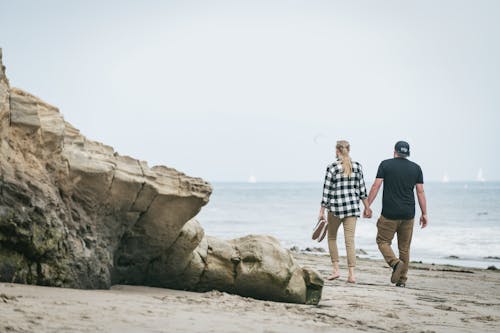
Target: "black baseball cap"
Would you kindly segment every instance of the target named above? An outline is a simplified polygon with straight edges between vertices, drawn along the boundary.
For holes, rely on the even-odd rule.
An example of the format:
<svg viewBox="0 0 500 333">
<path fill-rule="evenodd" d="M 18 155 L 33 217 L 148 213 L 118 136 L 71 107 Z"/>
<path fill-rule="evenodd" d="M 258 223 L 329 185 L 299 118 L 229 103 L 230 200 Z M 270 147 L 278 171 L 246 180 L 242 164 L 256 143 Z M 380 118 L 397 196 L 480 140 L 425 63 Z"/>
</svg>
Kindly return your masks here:
<svg viewBox="0 0 500 333">
<path fill-rule="evenodd" d="M 407 157 L 410 156 L 410 148 L 409 144 L 405 141 L 398 141 L 395 145 L 395 150 L 398 154 L 399 155 L 403 157 Z"/>
</svg>

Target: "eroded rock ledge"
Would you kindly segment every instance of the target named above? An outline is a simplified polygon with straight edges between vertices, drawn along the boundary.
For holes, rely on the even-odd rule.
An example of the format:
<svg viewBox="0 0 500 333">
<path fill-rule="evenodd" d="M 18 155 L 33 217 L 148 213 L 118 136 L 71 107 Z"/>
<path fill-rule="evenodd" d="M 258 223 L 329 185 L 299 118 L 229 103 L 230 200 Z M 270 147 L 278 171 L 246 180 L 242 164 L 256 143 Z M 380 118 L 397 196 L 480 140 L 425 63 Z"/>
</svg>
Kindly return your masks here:
<svg viewBox="0 0 500 333">
<path fill-rule="evenodd" d="M 149 167 L 146 162 L 120 155 L 109 146 L 89 140 L 70 124 L 65 121 L 57 108 L 22 90 L 10 87 L 1 60 L 0 48 L 0 279 L 4 281 L 79 288 L 107 288 L 116 283 L 136 284 L 202 291 L 214 289 L 262 299 L 314 304 L 319 302 L 323 281 L 315 271 L 299 267 L 288 251 L 282 248 L 277 240 L 268 236 L 249 236 L 228 241 L 205 236 L 202 227 L 193 218 L 208 201 L 212 188 L 205 180 L 188 176 L 174 169 L 163 166 Z"/>
</svg>

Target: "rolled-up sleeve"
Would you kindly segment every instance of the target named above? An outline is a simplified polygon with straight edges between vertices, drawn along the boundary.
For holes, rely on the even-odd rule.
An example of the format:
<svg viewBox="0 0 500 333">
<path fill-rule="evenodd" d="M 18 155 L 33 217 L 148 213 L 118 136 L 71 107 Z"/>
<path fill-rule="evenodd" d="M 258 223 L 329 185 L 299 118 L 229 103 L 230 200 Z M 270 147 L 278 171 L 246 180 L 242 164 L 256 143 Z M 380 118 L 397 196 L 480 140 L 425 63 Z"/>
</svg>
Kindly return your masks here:
<svg viewBox="0 0 500 333">
<path fill-rule="evenodd" d="M 326 170 L 326 173 L 324 182 L 321 206 L 327 208 L 329 207 L 329 203 L 332 189 L 334 184 L 334 179 L 331 170 L 330 166 L 328 166 Z"/>
<path fill-rule="evenodd" d="M 368 197 L 367 193 L 366 186 L 364 178 L 363 171 L 361 165 L 359 167 L 360 177 L 360 181 L 359 179 L 360 185 L 359 183 L 360 189 L 360 199 L 364 199 Z"/>
</svg>

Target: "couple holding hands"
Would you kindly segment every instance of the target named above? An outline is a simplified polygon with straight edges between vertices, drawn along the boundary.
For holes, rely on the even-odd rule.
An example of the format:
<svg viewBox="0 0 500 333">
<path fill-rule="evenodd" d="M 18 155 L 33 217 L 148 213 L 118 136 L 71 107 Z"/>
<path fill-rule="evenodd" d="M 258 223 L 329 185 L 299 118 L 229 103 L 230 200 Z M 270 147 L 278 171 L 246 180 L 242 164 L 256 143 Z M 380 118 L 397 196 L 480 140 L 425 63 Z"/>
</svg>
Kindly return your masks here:
<svg viewBox="0 0 500 333">
<path fill-rule="evenodd" d="M 385 260 L 392 269 L 391 282 L 400 287 L 405 287 L 406 283 L 409 260 L 409 253 L 413 230 L 415 211 L 414 189 L 416 188 L 418 201 L 421 211 L 420 224 L 423 229 L 427 226 L 426 200 L 423 185 L 423 174 L 419 165 L 407 159 L 410 154 L 410 148 L 408 143 L 404 141 L 398 141 L 394 148 L 394 158 L 385 160 L 380 163 L 374 183 L 368 195 L 367 193 L 362 168 L 358 162 L 352 161 L 349 155 L 350 149 L 349 142 L 343 140 L 336 143 L 336 160 L 327 166 L 320 211 L 318 220 L 328 220 L 328 245 L 333 267 L 333 273 L 326 279 L 333 280 L 340 277 L 339 266 L 339 256 L 336 242 L 338 228 L 343 224 L 348 266 L 348 283 L 356 283 L 354 272 L 356 261 L 355 244 L 354 240 L 356 221 L 360 214 L 360 200 L 364 206 L 363 218 L 372 218 L 371 205 L 383 183 L 382 211 L 377 223 L 376 243 Z M 394 253 L 391 247 L 392 239 L 397 235 L 399 259 Z M 327 213 L 327 219 L 325 219 L 325 209 Z"/>
</svg>

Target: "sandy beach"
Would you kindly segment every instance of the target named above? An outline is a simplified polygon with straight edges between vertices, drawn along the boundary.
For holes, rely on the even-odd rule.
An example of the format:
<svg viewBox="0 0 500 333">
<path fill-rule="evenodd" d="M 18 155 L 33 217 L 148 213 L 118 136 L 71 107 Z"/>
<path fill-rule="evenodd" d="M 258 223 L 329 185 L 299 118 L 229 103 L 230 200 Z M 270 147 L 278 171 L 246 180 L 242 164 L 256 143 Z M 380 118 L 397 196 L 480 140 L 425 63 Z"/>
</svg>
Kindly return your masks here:
<svg viewBox="0 0 500 333">
<path fill-rule="evenodd" d="M 500 332 L 500 156 L 498 152 L 500 115 L 500 1 L 344 1 L 340 0 L 194 1 L 33 1 L 2 1 L 0 7 L 0 304 L 0 333 L 101 333 L 154 332 L 180 333 L 479 332 Z M 329 241 L 336 240 L 340 256 L 340 278 L 333 280 Z M 310 238 L 319 220 L 329 215 L 323 241 Z M 390 282 L 392 269 L 383 259 L 392 257 L 388 242 L 404 264 L 389 258 L 398 287 Z M 351 271 L 357 254 L 355 278 Z"/>
<path fill-rule="evenodd" d="M 390 270 L 383 261 L 358 259 L 357 284 L 347 284 L 343 275 L 339 280 L 326 282 L 322 300 L 318 306 L 312 306 L 261 301 L 215 291 L 200 293 L 145 287 L 116 285 L 110 290 L 80 290 L 0 283 L 0 332 L 7 332 L 268 332 L 354 332 L 358 331 L 425 332 L 497 332 L 500 318 L 500 273 L 496 271 L 415 263 L 411 265 L 407 288 L 396 288 L 389 283 Z M 329 256 L 294 253 L 301 265 L 317 268 L 325 276 L 330 272 Z M 340 266 L 346 272 L 344 257 Z"/>
</svg>

